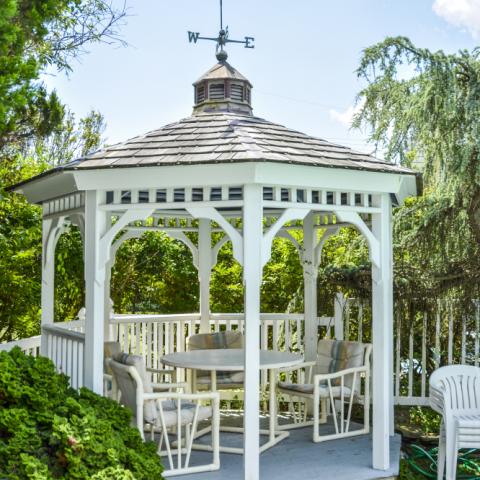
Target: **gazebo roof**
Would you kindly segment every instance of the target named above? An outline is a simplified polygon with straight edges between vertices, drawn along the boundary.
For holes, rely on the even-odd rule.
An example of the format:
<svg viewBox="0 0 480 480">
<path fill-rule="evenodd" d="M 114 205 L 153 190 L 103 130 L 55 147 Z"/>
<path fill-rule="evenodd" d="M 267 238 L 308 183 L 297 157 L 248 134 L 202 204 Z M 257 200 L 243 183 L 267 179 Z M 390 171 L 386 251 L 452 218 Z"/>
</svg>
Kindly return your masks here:
<svg viewBox="0 0 480 480">
<path fill-rule="evenodd" d="M 184 166 L 190 165 L 259 162 L 355 170 L 402 175 L 416 175 L 414 171 L 392 163 L 379 160 L 371 155 L 287 128 L 283 126 L 252 115 L 250 101 L 250 82 L 227 62 L 221 61 L 209 70 L 195 83 L 195 106 L 192 116 L 98 151 L 55 168 L 11 187 L 14 191 L 19 187 L 55 173 L 99 169 L 113 169 L 133 167 Z M 234 92 L 231 83 L 237 86 Z M 199 98 L 199 88 L 203 89 Z"/>
<path fill-rule="evenodd" d="M 415 173 L 410 170 L 391 163 L 380 161 L 371 155 L 355 151 L 349 148 L 301 133 L 257 117 L 229 112 L 213 112 L 194 115 L 145 134 L 107 148 L 65 165 L 62 169 L 86 169 L 175 165 L 187 165 L 207 163 L 257 162 L 275 162 L 314 166 L 344 168 L 406 174 Z"/>
</svg>

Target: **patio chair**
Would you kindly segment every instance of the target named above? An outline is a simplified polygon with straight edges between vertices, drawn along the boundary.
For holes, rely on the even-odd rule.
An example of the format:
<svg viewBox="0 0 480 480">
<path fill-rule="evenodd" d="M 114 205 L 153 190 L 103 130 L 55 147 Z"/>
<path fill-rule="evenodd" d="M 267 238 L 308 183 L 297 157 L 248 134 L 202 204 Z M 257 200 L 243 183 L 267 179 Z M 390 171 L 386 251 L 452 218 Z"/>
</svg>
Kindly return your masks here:
<svg viewBox="0 0 480 480">
<path fill-rule="evenodd" d="M 108 362 L 120 392 L 120 403 L 131 410 L 133 414 L 133 422 L 137 427 L 143 439 L 145 431 L 149 431 L 153 441 L 155 433 L 159 433 L 158 454 L 167 456 L 170 467 L 162 473 L 166 476 L 195 473 L 216 470 L 220 468 L 219 451 L 219 393 L 184 394 L 179 392 L 186 385 L 178 383 L 152 384 L 144 365 L 144 360 L 141 356 L 122 353 L 114 356 Z M 211 419 L 212 444 L 209 448 L 213 453 L 212 463 L 207 464 L 190 466 L 191 455 L 199 423 Z M 175 443 L 169 438 L 173 435 L 176 439 Z M 211 406 L 204 406 L 208 402 Z M 165 443 L 165 450 L 161 449 Z M 205 443 L 201 448 L 205 450 Z"/>
<path fill-rule="evenodd" d="M 109 360 L 122 352 L 122 348 L 119 342 L 115 341 L 106 341 L 104 344 L 104 396 L 118 401 L 118 389 L 109 364 Z M 155 378 L 156 382 L 163 382 L 167 381 L 172 382 L 176 382 L 176 371 L 173 369 L 162 369 L 146 368 L 146 370 L 150 375 L 151 382 Z"/>
<path fill-rule="evenodd" d="M 442 480 L 445 472 L 447 480 L 455 480 L 458 450 L 462 448 L 480 448 L 480 367 L 465 365 L 450 365 L 435 370 L 430 377 L 430 404 L 433 409 L 442 415 L 442 420 L 440 429 L 437 468 L 437 479 Z"/>
<path fill-rule="evenodd" d="M 242 349 L 244 345 L 242 332 L 237 331 L 224 331 L 220 332 L 191 335 L 187 340 L 187 350 L 231 349 Z M 244 380 L 244 372 L 216 371 L 217 389 L 221 391 L 236 389 L 242 389 Z M 211 389 L 211 371 L 194 370 L 192 373 L 192 391 Z"/>
<path fill-rule="evenodd" d="M 319 340 L 317 347 L 317 360 L 279 371 L 289 375 L 296 372 L 298 382 L 286 381 L 279 381 L 277 385 L 277 392 L 287 397 L 289 401 L 289 409 L 293 416 L 293 423 L 279 426 L 279 430 L 302 427 L 313 425 L 313 441 L 317 442 L 369 433 L 369 425 L 370 359 L 372 348 L 371 344 L 334 340 Z M 364 419 L 362 428 L 352 429 L 351 417 L 353 404 L 361 401 L 364 407 Z M 327 421 L 327 406 L 330 405 L 335 430 L 333 434 L 320 434 L 319 424 Z M 307 404 L 310 400 L 313 405 L 313 420 L 307 420 Z M 304 407 L 300 411 L 300 420 L 294 406 L 294 400 Z M 363 398 L 360 397 L 363 389 Z"/>
</svg>

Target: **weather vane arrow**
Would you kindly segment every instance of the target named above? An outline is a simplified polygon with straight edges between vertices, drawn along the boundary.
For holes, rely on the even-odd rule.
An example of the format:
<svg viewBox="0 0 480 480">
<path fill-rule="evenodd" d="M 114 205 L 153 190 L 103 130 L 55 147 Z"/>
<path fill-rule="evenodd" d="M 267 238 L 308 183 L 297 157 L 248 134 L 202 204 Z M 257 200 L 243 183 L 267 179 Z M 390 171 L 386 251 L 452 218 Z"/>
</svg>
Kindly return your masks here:
<svg viewBox="0 0 480 480">
<path fill-rule="evenodd" d="M 190 43 L 197 43 L 198 40 L 205 40 L 214 41 L 217 43 L 216 48 L 216 56 L 219 61 L 225 61 L 227 58 L 227 53 L 224 49 L 224 46 L 228 43 L 232 43 L 243 44 L 245 48 L 254 48 L 254 37 L 246 36 L 245 35 L 244 40 L 234 40 L 229 38 L 228 25 L 223 29 L 223 2 L 220 0 L 220 30 L 217 37 L 208 37 L 200 36 L 199 32 L 188 31 L 188 38 Z"/>
</svg>

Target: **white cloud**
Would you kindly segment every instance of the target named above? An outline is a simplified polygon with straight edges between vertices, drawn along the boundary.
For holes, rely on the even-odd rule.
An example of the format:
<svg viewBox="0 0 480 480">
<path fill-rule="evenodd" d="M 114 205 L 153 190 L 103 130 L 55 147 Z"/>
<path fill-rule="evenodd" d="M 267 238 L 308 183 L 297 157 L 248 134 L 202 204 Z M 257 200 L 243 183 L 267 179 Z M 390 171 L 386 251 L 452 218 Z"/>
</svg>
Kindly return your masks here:
<svg viewBox="0 0 480 480">
<path fill-rule="evenodd" d="M 473 38 L 478 39 L 480 38 L 480 0 L 435 0 L 432 7 L 434 12 L 449 23 L 455 26 L 466 29 L 471 34 Z"/>
<path fill-rule="evenodd" d="M 334 120 L 348 127 L 350 127 L 352 123 L 354 116 L 360 111 L 362 107 L 362 103 L 355 105 L 350 105 L 345 111 L 341 112 L 334 109 L 329 110 L 330 117 Z"/>
</svg>

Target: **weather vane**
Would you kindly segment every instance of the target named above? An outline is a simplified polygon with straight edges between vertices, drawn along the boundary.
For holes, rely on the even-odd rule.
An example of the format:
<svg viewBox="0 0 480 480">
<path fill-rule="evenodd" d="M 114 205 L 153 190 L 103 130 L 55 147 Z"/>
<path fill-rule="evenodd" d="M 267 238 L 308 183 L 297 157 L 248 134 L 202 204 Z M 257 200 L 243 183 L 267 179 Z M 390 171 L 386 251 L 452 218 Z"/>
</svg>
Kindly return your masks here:
<svg viewBox="0 0 480 480">
<path fill-rule="evenodd" d="M 224 50 L 224 46 L 228 43 L 234 43 L 243 44 L 245 48 L 254 48 L 254 37 L 245 36 L 243 40 L 233 40 L 229 38 L 228 25 L 223 29 L 223 2 L 220 0 L 220 29 L 218 37 L 202 37 L 199 32 L 188 31 L 188 38 L 190 43 L 197 43 L 198 40 L 208 40 L 217 42 L 216 49 L 216 56 L 218 61 L 225 62 L 228 56 L 226 51 Z"/>
</svg>

